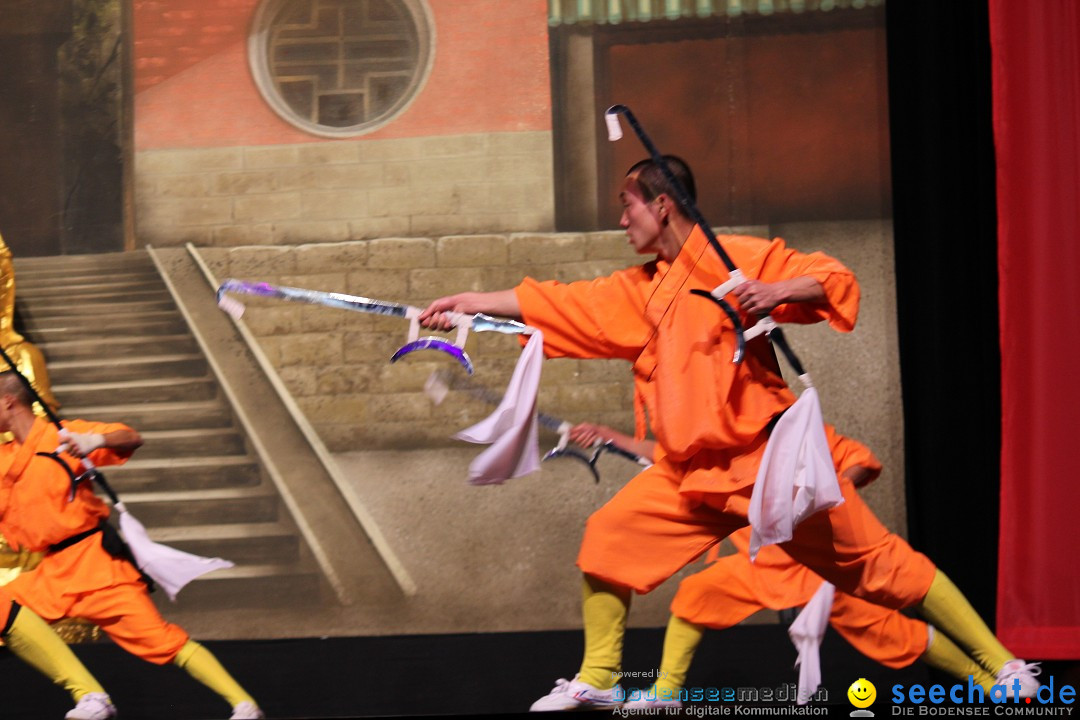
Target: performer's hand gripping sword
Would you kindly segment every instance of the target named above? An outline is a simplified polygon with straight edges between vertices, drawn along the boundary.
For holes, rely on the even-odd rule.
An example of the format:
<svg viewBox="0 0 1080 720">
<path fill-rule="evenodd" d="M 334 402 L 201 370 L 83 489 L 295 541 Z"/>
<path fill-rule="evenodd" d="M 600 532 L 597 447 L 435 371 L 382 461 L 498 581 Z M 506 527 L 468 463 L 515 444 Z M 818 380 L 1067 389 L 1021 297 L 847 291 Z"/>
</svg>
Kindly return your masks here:
<svg viewBox="0 0 1080 720">
<path fill-rule="evenodd" d="M 694 201 L 671 171 L 665 160 L 630 110 L 625 105 L 615 104 L 606 111 L 605 117 L 610 141 L 616 141 L 623 137 L 618 115 L 623 115 L 655 163 L 675 192 L 677 200 L 695 223 L 699 226 L 729 272 L 729 279 L 711 291 L 692 289 L 691 293 L 711 300 L 722 308 L 734 325 L 737 346 L 732 362 L 741 363 L 745 352 L 745 342 L 763 333 L 767 335 L 773 344 L 780 349 L 800 377 L 806 374 L 801 363 L 788 344 L 779 326 L 765 313 L 750 330 L 744 329 L 738 315 L 724 297 L 747 281 L 720 243 Z"/>
<path fill-rule="evenodd" d="M 590 448 L 591 452 L 587 454 L 569 445 L 569 434 L 574 425 L 568 422 L 547 414 L 537 412 L 537 420 L 541 426 L 558 434 L 559 438 L 558 444 L 543 456 L 542 461 L 562 457 L 567 457 L 580 461 L 588 467 L 596 482 L 600 481 L 597 463 L 602 454 L 611 453 L 648 468 L 653 463 L 648 459 L 619 447 L 610 441 L 598 441 Z M 471 380 L 453 376 L 445 370 L 436 370 L 425 383 L 425 391 L 436 404 L 440 404 L 450 389 L 462 390 L 486 403 L 497 406 L 503 399 L 498 393 Z"/>
<path fill-rule="evenodd" d="M 531 335 L 535 329 L 516 321 L 497 319 L 481 313 L 473 315 L 458 313 L 447 313 L 458 332 L 454 342 L 435 336 L 419 337 L 419 316 L 423 309 L 418 307 L 345 294 L 274 285 L 265 282 L 253 283 L 227 278 L 217 289 L 217 301 L 220 308 L 238 320 L 244 312 L 244 305 L 233 298 L 226 297 L 226 293 L 238 293 L 320 305 L 364 313 L 399 317 L 409 320 L 410 326 L 407 343 L 397 350 L 389 360 L 393 363 L 415 350 L 431 349 L 447 353 L 458 361 L 470 375 L 475 367 L 464 348 L 469 330 L 477 332 L 497 332 L 507 334 Z"/>
</svg>

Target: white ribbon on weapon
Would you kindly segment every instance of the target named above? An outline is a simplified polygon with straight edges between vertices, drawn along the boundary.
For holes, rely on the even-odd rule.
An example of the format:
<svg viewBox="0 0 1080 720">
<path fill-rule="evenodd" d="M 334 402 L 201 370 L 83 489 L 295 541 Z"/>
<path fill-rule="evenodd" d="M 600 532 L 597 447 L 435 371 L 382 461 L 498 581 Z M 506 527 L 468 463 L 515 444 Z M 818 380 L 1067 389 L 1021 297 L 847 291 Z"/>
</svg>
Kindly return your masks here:
<svg viewBox="0 0 1080 720">
<path fill-rule="evenodd" d="M 804 705 L 817 690 L 821 682 L 820 646 L 827 627 L 833 603 L 835 587 L 824 580 L 811 599 L 799 614 L 788 630 L 789 636 L 798 651 L 796 665 L 799 669 L 797 704 Z"/>
<path fill-rule="evenodd" d="M 490 444 L 489 448 L 480 453 L 469 465 L 469 482 L 474 485 L 501 484 L 507 480 L 536 471 L 540 467 L 538 425 L 536 401 L 543 359 L 543 339 L 541 331 L 534 331 L 521 354 L 501 402 L 489 416 L 480 422 L 455 434 L 454 438 L 475 443 Z"/>
<path fill-rule="evenodd" d="M 113 506 L 119 514 L 119 529 L 133 556 L 138 569 L 147 575 L 168 594 L 173 602 L 181 589 L 194 579 L 214 570 L 235 567 L 233 562 L 219 558 L 207 558 L 175 549 L 151 540 L 144 526 L 130 513 L 122 502 L 118 502 Z M 66 452 L 71 433 L 65 428 L 60 428 L 57 434 L 62 443 L 57 450 Z M 96 467 L 89 457 L 83 457 L 79 460 L 86 471 L 94 471 Z"/>
<path fill-rule="evenodd" d="M 155 581 L 168 595 L 172 602 L 186 584 L 199 577 L 214 570 L 234 567 L 234 563 L 220 558 L 207 558 L 178 550 L 151 540 L 144 526 L 130 514 L 122 502 L 113 506 L 118 510 L 120 530 L 130 549 L 138 567 Z"/>
<path fill-rule="evenodd" d="M 799 377 L 807 387 L 799 398 L 781 417 L 773 429 L 765 449 L 751 496 L 748 518 L 752 530 L 749 551 L 752 561 L 762 547 L 791 540 L 796 525 L 813 514 L 843 503 L 835 467 L 825 433 L 819 398 L 807 375 Z"/>
</svg>

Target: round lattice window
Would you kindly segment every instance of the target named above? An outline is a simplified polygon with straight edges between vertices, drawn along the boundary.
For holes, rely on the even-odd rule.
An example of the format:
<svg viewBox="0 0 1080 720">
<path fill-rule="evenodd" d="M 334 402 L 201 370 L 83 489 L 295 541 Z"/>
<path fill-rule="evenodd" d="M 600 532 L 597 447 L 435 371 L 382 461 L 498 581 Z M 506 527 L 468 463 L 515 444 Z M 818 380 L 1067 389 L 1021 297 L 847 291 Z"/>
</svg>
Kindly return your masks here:
<svg viewBox="0 0 1080 720">
<path fill-rule="evenodd" d="M 424 0 L 264 0 L 257 10 L 249 43 L 249 60 L 257 86 L 271 107 L 284 119 L 309 133 L 333 137 L 360 135 L 384 126 L 405 109 L 425 82 L 433 58 L 434 34 L 429 11 Z"/>
</svg>

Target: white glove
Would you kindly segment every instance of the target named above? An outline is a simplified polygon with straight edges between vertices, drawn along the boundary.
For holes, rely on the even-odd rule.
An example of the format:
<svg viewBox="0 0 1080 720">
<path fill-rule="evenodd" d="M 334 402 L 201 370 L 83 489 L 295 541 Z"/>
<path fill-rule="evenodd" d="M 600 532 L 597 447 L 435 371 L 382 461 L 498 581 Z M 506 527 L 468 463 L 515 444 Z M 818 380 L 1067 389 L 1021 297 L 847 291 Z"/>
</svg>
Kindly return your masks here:
<svg viewBox="0 0 1080 720">
<path fill-rule="evenodd" d="M 105 446 L 105 439 L 103 434 L 97 433 L 75 433 L 64 430 L 60 434 L 61 439 L 68 445 L 68 452 L 77 457 L 84 457 L 95 450 Z"/>
</svg>

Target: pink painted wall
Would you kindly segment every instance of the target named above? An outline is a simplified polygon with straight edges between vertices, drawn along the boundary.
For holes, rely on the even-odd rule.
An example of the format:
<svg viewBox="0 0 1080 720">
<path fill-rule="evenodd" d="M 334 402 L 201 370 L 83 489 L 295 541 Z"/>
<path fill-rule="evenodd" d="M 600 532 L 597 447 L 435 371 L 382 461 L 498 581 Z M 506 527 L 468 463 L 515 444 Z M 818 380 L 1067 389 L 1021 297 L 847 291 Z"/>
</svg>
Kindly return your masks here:
<svg viewBox="0 0 1080 720">
<path fill-rule="evenodd" d="M 134 5 L 135 45 L 135 142 L 137 150 L 225 147 L 335 141 L 306 134 L 280 119 L 262 99 L 251 76 L 246 55 L 246 38 L 257 0 L 136 0 Z M 393 122 L 361 139 L 381 139 L 492 132 L 551 130 L 551 113 L 546 0 L 428 0 L 435 26 L 435 54 L 430 76 L 414 102 Z"/>
</svg>

